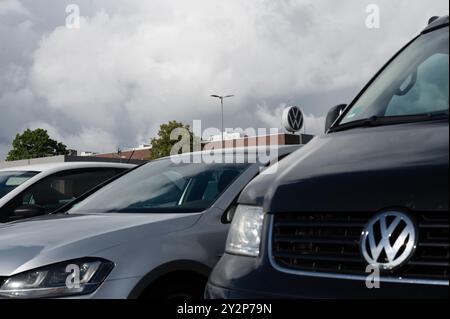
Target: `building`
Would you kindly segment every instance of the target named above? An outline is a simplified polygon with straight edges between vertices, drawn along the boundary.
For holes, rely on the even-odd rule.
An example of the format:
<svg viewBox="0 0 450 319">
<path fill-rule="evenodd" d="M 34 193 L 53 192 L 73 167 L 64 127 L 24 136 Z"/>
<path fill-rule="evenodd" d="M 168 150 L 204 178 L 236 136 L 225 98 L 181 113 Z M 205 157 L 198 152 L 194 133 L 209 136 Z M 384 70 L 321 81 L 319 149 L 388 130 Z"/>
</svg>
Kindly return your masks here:
<svg viewBox="0 0 450 319">
<path fill-rule="evenodd" d="M 99 154 L 99 153 L 87 151 L 82 151 L 80 154 L 80 156 L 85 157 L 91 156 L 95 156 L 95 155 Z"/>
<path fill-rule="evenodd" d="M 307 144 L 315 136 L 307 134 L 296 134 L 278 133 L 280 134 L 267 135 L 263 136 L 248 137 L 248 136 L 240 137 L 235 139 L 225 138 L 223 143 L 225 148 L 231 148 L 244 147 L 264 145 L 288 145 Z M 217 140 L 214 137 L 211 141 L 204 143 L 202 148 L 206 150 L 211 149 L 217 149 L 222 148 L 222 143 L 221 138 Z"/>
<path fill-rule="evenodd" d="M 17 161 L 5 162 L 0 162 L 0 169 L 5 168 L 31 165 L 36 164 L 52 163 L 71 162 L 112 162 L 121 163 L 142 164 L 149 161 L 151 154 L 151 145 L 141 145 L 138 147 L 112 153 L 80 152 L 80 156 L 76 156 L 77 152 L 72 150 L 69 155 L 56 156 Z M 291 134 L 283 133 L 270 135 L 249 137 L 236 133 L 227 133 L 224 137 L 224 147 L 229 148 L 246 147 L 262 145 L 287 145 L 306 144 L 315 136 L 306 134 Z M 202 142 L 202 150 L 214 149 L 218 149 L 222 148 L 222 136 L 213 136 L 207 141 Z"/>
<path fill-rule="evenodd" d="M 90 157 L 104 159 L 111 159 L 130 160 L 147 161 L 150 159 L 151 151 L 151 145 L 144 144 L 134 148 L 126 150 L 119 150 L 113 153 L 103 153 L 85 152 L 87 157 Z"/>
<path fill-rule="evenodd" d="M 242 134 L 238 132 L 228 133 L 230 132 L 224 132 L 223 135 L 223 139 L 226 140 L 235 140 L 247 137 Z M 222 135 L 213 135 L 207 140 L 210 142 L 214 142 L 221 141 L 222 139 Z"/>
</svg>

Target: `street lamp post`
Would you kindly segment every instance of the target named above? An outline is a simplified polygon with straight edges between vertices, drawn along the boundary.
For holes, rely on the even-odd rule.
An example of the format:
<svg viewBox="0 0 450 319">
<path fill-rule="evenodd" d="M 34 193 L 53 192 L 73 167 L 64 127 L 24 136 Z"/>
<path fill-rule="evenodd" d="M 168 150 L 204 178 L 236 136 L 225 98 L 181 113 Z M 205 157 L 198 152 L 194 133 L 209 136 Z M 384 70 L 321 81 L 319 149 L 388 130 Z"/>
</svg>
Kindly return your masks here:
<svg viewBox="0 0 450 319">
<path fill-rule="evenodd" d="M 221 120 L 222 128 L 221 126 L 222 132 L 222 149 L 225 149 L 224 134 L 224 99 L 234 97 L 234 95 L 228 95 L 224 96 L 216 95 L 211 95 L 211 97 L 220 99 L 221 105 Z"/>
</svg>

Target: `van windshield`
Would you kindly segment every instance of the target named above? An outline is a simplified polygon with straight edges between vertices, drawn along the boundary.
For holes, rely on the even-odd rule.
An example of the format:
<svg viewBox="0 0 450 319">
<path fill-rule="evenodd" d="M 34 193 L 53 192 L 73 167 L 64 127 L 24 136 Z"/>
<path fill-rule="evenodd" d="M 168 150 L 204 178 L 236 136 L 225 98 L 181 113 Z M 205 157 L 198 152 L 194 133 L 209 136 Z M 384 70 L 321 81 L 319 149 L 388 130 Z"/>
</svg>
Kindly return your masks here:
<svg viewBox="0 0 450 319">
<path fill-rule="evenodd" d="M 85 200 L 74 206 L 68 213 L 183 213 L 200 212 L 210 207 L 219 196 L 223 192 L 248 168 L 250 164 L 233 164 L 175 163 L 170 159 L 162 159 L 147 164 L 132 171 L 101 189 Z"/>
<path fill-rule="evenodd" d="M 5 172 L 0 172 L 0 199 L 6 195 L 19 186 L 34 176 L 38 174 L 38 172 L 22 171 L 9 171 Z"/>
<path fill-rule="evenodd" d="M 338 124 L 338 126 L 372 118 L 386 118 L 393 119 L 411 116 L 411 120 L 420 119 L 419 115 L 448 115 L 449 107 L 449 35 L 448 28 L 447 27 L 420 36 L 391 62 L 354 104 Z"/>
</svg>

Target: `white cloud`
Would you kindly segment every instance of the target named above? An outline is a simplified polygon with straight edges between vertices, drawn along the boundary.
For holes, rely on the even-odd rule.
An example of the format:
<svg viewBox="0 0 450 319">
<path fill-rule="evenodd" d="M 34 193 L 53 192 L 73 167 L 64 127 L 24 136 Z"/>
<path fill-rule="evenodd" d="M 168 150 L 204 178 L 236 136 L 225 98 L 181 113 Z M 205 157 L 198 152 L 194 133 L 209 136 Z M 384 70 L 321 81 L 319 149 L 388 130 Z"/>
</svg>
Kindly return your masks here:
<svg viewBox="0 0 450 319">
<path fill-rule="evenodd" d="M 69 149 L 80 148 L 85 151 L 108 152 L 117 148 L 118 146 L 117 142 L 114 142 L 115 140 L 114 136 L 100 129 L 94 128 L 82 128 L 78 134 L 74 135 L 67 134 L 69 135 L 62 134 L 53 126 L 44 122 L 32 122 L 28 128 L 33 129 L 41 128 L 46 130 L 51 138 L 60 141 L 64 141 L 64 143 Z"/>
</svg>

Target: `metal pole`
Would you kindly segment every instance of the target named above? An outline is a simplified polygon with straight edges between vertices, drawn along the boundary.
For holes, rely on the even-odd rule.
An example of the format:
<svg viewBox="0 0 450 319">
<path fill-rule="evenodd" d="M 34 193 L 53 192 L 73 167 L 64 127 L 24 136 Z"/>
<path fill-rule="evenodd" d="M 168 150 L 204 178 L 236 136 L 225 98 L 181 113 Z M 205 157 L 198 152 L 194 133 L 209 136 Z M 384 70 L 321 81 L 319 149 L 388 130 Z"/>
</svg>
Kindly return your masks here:
<svg viewBox="0 0 450 319">
<path fill-rule="evenodd" d="M 222 149 L 226 148 L 225 147 L 224 134 L 224 99 L 222 96 L 221 100 L 221 104 L 222 120 Z"/>
<path fill-rule="evenodd" d="M 223 150 L 225 147 L 225 143 L 224 120 L 224 99 L 234 97 L 234 95 L 220 96 L 222 95 L 212 95 L 210 96 L 216 98 L 220 99 L 221 105 L 221 130 L 222 128 L 221 137 L 222 142 L 221 144 Z"/>
</svg>

